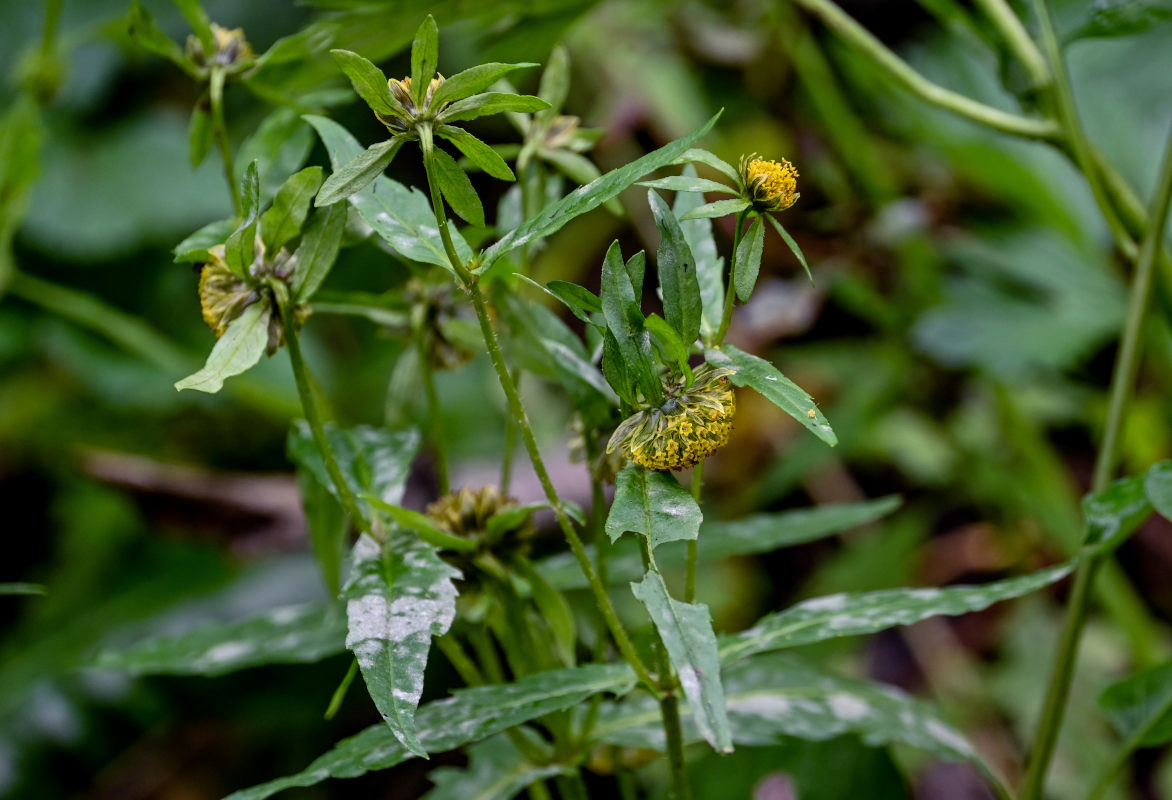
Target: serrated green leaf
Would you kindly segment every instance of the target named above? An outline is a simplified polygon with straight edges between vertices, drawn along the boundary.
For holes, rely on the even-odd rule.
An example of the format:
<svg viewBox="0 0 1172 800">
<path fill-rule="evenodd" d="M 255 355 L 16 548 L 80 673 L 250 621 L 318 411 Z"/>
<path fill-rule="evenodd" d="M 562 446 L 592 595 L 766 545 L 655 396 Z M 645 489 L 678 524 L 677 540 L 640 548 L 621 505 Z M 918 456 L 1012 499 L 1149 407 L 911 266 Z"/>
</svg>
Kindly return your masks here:
<svg viewBox="0 0 1172 800">
<path fill-rule="evenodd" d="M 309 220 L 297 250 L 297 265 L 292 278 L 292 295 L 295 302 L 307 302 L 313 297 L 336 261 L 340 248 L 349 212 L 348 205 L 336 204 L 323 209 L 316 210 Z"/>
<path fill-rule="evenodd" d="M 513 273 L 520 279 L 536 287 L 546 294 L 562 303 L 580 320 L 589 324 L 596 324 L 590 314 L 600 314 L 602 310 L 601 300 L 594 293 L 582 286 L 565 281 L 551 281 L 548 285 L 543 285 L 520 273 Z"/>
<path fill-rule="evenodd" d="M 189 150 L 189 159 L 193 168 L 198 167 L 206 157 L 213 142 L 213 134 L 214 130 L 210 114 L 204 106 L 206 100 L 200 99 L 193 108 L 189 124 L 188 136 Z"/>
<path fill-rule="evenodd" d="M 312 663 L 342 652 L 345 648 L 346 625 L 344 616 L 336 606 L 303 605 L 277 608 L 255 617 L 236 622 L 206 624 L 180 634 L 154 637 L 123 648 L 108 648 L 101 651 L 89 667 L 136 675 L 194 675 L 215 676 L 269 664 Z"/>
<path fill-rule="evenodd" d="M 547 108 L 549 104 L 535 96 L 495 92 L 483 92 L 455 102 L 440 112 L 438 118 L 444 123 L 451 123 L 476 119 L 480 117 L 506 112 L 531 113 Z"/>
<path fill-rule="evenodd" d="M 784 611 L 768 615 L 744 633 L 721 637 L 720 650 L 722 663 L 730 663 L 758 653 L 794 647 L 844 636 L 864 635 L 899 626 L 908 625 L 933 616 L 944 615 L 954 616 L 984 609 L 1000 601 L 1025 595 L 1055 583 L 1072 572 L 1074 564 L 1065 564 L 1027 575 L 980 585 L 964 585 L 941 588 L 896 589 L 862 593 L 844 593 L 807 600 Z"/>
<path fill-rule="evenodd" d="M 1144 476 L 1132 476 L 1117 480 L 1101 491 L 1085 495 L 1081 501 L 1085 524 L 1084 546 L 1093 547 L 1098 553 L 1110 552 L 1123 543 L 1152 513 L 1152 507 L 1145 493 Z"/>
<path fill-rule="evenodd" d="M 313 144 L 313 136 L 309 127 L 293 108 L 283 107 L 275 110 L 264 118 L 253 134 L 241 144 L 237 162 L 247 164 L 256 159 L 260 184 L 261 196 L 272 196 L 288 176 L 300 169 L 307 159 Z"/>
<path fill-rule="evenodd" d="M 474 66 L 447 78 L 443 84 L 438 87 L 432 98 L 432 106 L 437 108 L 445 104 L 460 100 L 481 92 L 489 87 L 504 75 L 516 69 L 535 67 L 537 63 L 506 63 L 492 62 Z"/>
<path fill-rule="evenodd" d="M 668 177 L 661 179 L 640 182 L 638 185 L 655 189 L 661 189 L 680 192 L 691 192 L 695 193 L 712 192 L 717 192 L 729 194 L 737 194 L 737 190 L 724 184 L 714 181 L 693 176 L 681 175 Z"/>
<path fill-rule="evenodd" d="M 312 166 L 295 173 L 283 184 L 277 192 L 272 205 L 261 217 L 260 227 L 262 239 L 266 246 L 266 252 L 274 256 L 285 243 L 299 235 L 307 217 L 311 201 L 321 185 L 323 177 L 322 167 Z"/>
<path fill-rule="evenodd" d="M 805 271 L 812 287 L 814 282 L 811 271 L 804 254 L 796 242 L 780 223 L 771 215 L 766 215 L 778 233 L 786 243 L 790 250 L 799 261 Z"/>
<path fill-rule="evenodd" d="M 353 652 L 374 703 L 397 740 L 412 753 L 426 758 L 426 751 L 417 736 L 414 717 L 423 688 L 424 674 L 433 637 L 446 634 L 455 618 L 457 591 L 453 582 L 462 578 L 461 573 L 441 559 L 434 548 L 414 537 L 393 533 L 383 546 L 364 533 L 352 549 L 350 575 L 341 595 L 346 602 L 348 631 L 345 646 Z"/>
<path fill-rule="evenodd" d="M 688 220 L 721 217 L 740 212 L 750 207 L 751 204 L 747 201 L 739 198 L 720 200 L 698 206 L 690 210 L 680 218 L 681 222 Z"/>
<path fill-rule="evenodd" d="M 670 325 L 667 321 L 655 314 L 649 314 L 645 321 L 645 327 L 652 335 L 654 341 L 665 355 L 667 361 L 674 361 L 680 374 L 688 376 L 690 381 L 692 375 L 689 365 L 689 348 L 680 337 L 675 328 Z"/>
<path fill-rule="evenodd" d="M 335 49 L 330 52 L 340 68 L 350 81 L 356 93 L 373 111 L 388 115 L 403 116 L 404 110 L 391 94 L 385 74 L 369 60 L 353 52 L 343 49 Z"/>
<path fill-rule="evenodd" d="M 502 158 L 494 149 L 464 130 L 453 126 L 442 125 L 435 131 L 437 135 L 451 142 L 477 167 L 493 177 L 503 180 L 511 181 L 515 180 L 515 175 Z"/>
<path fill-rule="evenodd" d="M 413 430 L 395 432 L 370 426 L 339 427 L 331 423 L 325 423 L 325 433 L 351 493 L 355 496 L 371 495 L 393 505 L 401 502 L 410 467 L 419 447 L 420 435 Z M 341 500 L 313 439 L 312 432 L 305 420 L 297 420 L 290 431 L 287 443 L 287 453 L 291 461 L 310 472 L 336 499 Z M 366 513 L 373 515 L 367 507 Z"/>
<path fill-rule="evenodd" d="M 181 47 L 158 28 L 152 16 L 138 1 L 134 0 L 131 4 L 127 18 L 127 26 L 128 34 L 134 42 L 152 54 L 165 58 L 181 68 L 185 72 L 194 77 L 196 73 L 195 67 L 186 57 Z"/>
<path fill-rule="evenodd" d="M 700 508 L 689 491 L 683 488 L 670 473 L 653 471 L 629 462 L 616 477 L 615 498 L 607 517 L 605 529 L 612 542 L 628 531 L 646 536 L 652 549 L 667 541 L 696 539 L 703 517 Z"/>
<path fill-rule="evenodd" d="M 652 359 L 650 337 L 643 324 L 643 318 L 632 282 L 619 250 L 619 245 L 616 240 L 608 250 L 603 264 L 601 283 L 601 301 L 608 328 L 613 335 L 626 370 L 651 404 L 658 405 L 663 401 L 662 387 Z"/>
<path fill-rule="evenodd" d="M 228 236 L 236 229 L 236 221 L 234 217 L 209 223 L 187 237 L 173 249 L 175 263 L 205 263 L 209 258 L 208 249 L 216 245 L 224 243 Z"/>
<path fill-rule="evenodd" d="M 483 253 L 482 269 L 486 269 L 503 255 L 534 240 L 545 237 L 557 231 L 572 219 L 593 209 L 614 197 L 646 175 L 670 163 L 711 129 L 720 115 L 718 113 L 699 129 L 684 137 L 604 175 L 545 208 L 535 216 L 507 234 Z"/>
<path fill-rule="evenodd" d="M 747 302 L 752 295 L 760 270 L 764 240 L 764 224 L 761 217 L 757 217 L 741 239 L 736 250 L 733 282 L 737 296 L 743 302 Z"/>
<path fill-rule="evenodd" d="M 315 207 L 327 206 L 339 202 L 364 189 L 381 176 L 392 161 L 405 140 L 397 136 L 371 146 L 340 168 L 333 172 L 323 185 L 315 200 Z"/>
<path fill-rule="evenodd" d="M 1141 671 L 1107 688 L 1099 698 L 1099 704 L 1120 736 L 1129 741 L 1133 739 L 1138 747 L 1154 747 L 1172 741 L 1172 662 L 1167 662 Z"/>
<path fill-rule="evenodd" d="M 1153 465 L 1144 476 L 1144 489 L 1147 499 L 1159 514 L 1167 519 L 1172 519 L 1172 461 L 1165 461 Z"/>
<path fill-rule="evenodd" d="M 292 34 L 278 39 L 263 53 L 257 59 L 251 75 L 269 66 L 298 61 L 304 62 L 322 52 L 334 40 L 338 27 L 331 23 L 317 23 L 304 28 Z"/>
<path fill-rule="evenodd" d="M 788 736 L 817 742 L 848 734 L 860 735 L 865 743 L 876 746 L 898 742 L 951 761 L 966 761 L 977 765 L 991 780 L 1000 780 L 964 736 L 948 724 L 928 705 L 890 687 L 838 677 L 791 656 L 775 655 L 753 659 L 725 671 L 725 700 L 733 743 L 750 747 L 782 743 Z M 657 705 L 642 698 L 617 704 L 604 703 L 594 734 L 598 740 L 616 745 L 667 749 Z M 689 743 L 701 739 L 690 713 L 683 716 L 684 737 Z"/>
<path fill-rule="evenodd" d="M 601 364 L 603 373 L 608 383 L 627 406 L 634 406 L 637 400 L 635 382 L 630 370 L 627 369 L 616 338 L 609 328 L 604 331 L 603 340 L 603 352 Z"/>
<path fill-rule="evenodd" d="M 693 148 L 688 150 L 670 164 L 677 165 L 682 164 L 689 165 L 696 162 L 705 164 L 729 177 L 736 185 L 740 185 L 740 178 L 737 170 L 733 166 L 709 151 L 699 148 Z"/>
<path fill-rule="evenodd" d="M 217 341 L 208 357 L 204 367 L 197 372 L 175 383 L 176 390 L 192 389 L 213 394 L 219 392 L 225 379 L 243 373 L 259 362 L 266 349 L 268 341 L 268 330 L 271 311 L 266 303 L 259 302 L 251 305 L 238 317 L 230 322 L 225 332 Z"/>
<path fill-rule="evenodd" d="M 734 521 L 703 521 L 698 537 L 698 563 L 709 563 L 733 556 L 770 552 L 782 548 L 812 542 L 873 521 L 888 514 L 900 505 L 900 497 L 892 496 L 862 503 L 837 504 L 789 511 L 760 513 Z M 623 583 L 640 577 L 644 572 L 640 550 L 634 539 L 619 541 L 612 545 L 608 559 L 608 577 L 612 583 Z M 587 588 L 585 578 L 571 553 L 561 553 L 541 560 L 538 566 L 554 586 L 561 589 Z M 685 562 L 685 544 L 668 544 L 656 549 L 656 559 L 662 570 L 682 566 Z"/>
<path fill-rule="evenodd" d="M 424 705 L 417 713 L 415 719 L 418 737 L 425 749 L 433 753 L 447 751 L 490 736 L 544 715 L 573 707 L 597 693 L 622 691 L 633 684 L 633 673 L 626 664 L 597 664 L 533 674 L 506 685 L 480 687 L 455 691 L 453 697 Z M 380 723 L 342 741 L 299 773 L 231 794 L 226 800 L 262 800 L 288 788 L 312 786 L 328 778 L 353 778 L 371 771 L 388 769 L 410 758 L 410 754 L 394 737 L 388 728 Z"/>
<path fill-rule="evenodd" d="M 249 164 L 240 187 L 243 219 L 225 243 L 225 260 L 228 267 L 233 273 L 242 279 L 251 279 L 250 271 L 255 255 L 256 230 L 260 209 L 259 179 L 256 160 Z"/>
<path fill-rule="evenodd" d="M 376 177 L 373 184 L 350 196 L 349 201 L 358 211 L 363 220 L 397 253 L 408 260 L 437 265 L 451 270 L 450 264 L 437 229 L 430 202 L 422 192 L 405 186 L 384 176 Z M 334 169 L 356 157 L 363 150 L 357 140 L 336 122 L 324 117 L 309 115 L 304 118 L 318 133 L 329 154 Z M 458 253 L 465 261 L 471 258 L 471 250 L 458 231 L 453 229 L 451 233 Z"/>
<path fill-rule="evenodd" d="M 731 368 L 737 370 L 729 379 L 737 386 L 749 386 L 787 413 L 822 440 L 832 446 L 837 444 L 837 438 L 821 411 L 806 392 L 783 375 L 767 361 L 742 351 L 731 345 L 725 345 L 720 349 L 709 348 L 705 351 L 706 359 L 713 366 Z"/>
<path fill-rule="evenodd" d="M 630 279 L 636 303 L 636 305 L 640 304 L 643 294 L 643 288 L 645 280 L 646 264 L 646 255 L 645 251 L 639 251 L 627 260 L 625 264 L 626 271 Z"/>
<path fill-rule="evenodd" d="M 434 177 L 444 198 L 455 213 L 470 224 L 482 228 L 485 224 L 483 206 L 467 175 L 449 154 L 437 148 L 433 152 Z"/>
<path fill-rule="evenodd" d="M 570 774 L 573 770 L 566 765 L 554 763 L 536 767 L 518 750 L 508 736 L 498 735 L 468 748 L 468 765 L 464 768 L 444 767 L 433 771 L 427 776 L 435 785 L 422 800 L 510 800 L 531 784 L 551 777 Z"/>
<path fill-rule="evenodd" d="M 438 27 L 433 17 L 429 13 L 420 25 L 412 42 L 411 61 L 412 93 L 415 101 L 414 105 L 418 109 L 424 108 L 426 93 L 438 66 Z"/>
<path fill-rule="evenodd" d="M 696 263 L 679 223 L 670 209 L 654 190 L 648 190 L 648 200 L 661 238 L 657 254 L 657 266 L 665 319 L 676 331 L 687 348 L 698 339 L 701 324 L 702 302 L 695 269 Z"/>
<path fill-rule="evenodd" d="M 650 571 L 641 582 L 631 584 L 632 591 L 647 610 L 656 627 L 673 668 L 677 673 L 692 716 L 701 734 L 714 750 L 725 753 L 733 751 L 731 735 L 721 680 L 716 638 L 707 605 L 678 602 L 670 597 L 660 575 Z"/>
</svg>

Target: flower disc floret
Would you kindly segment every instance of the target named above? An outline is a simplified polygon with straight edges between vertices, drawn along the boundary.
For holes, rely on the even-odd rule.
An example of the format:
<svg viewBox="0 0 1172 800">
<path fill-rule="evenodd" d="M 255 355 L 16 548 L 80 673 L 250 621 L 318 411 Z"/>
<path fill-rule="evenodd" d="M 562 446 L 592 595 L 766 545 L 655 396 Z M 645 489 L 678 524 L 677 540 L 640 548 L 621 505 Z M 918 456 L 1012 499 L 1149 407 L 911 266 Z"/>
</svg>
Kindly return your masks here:
<svg viewBox="0 0 1172 800">
<path fill-rule="evenodd" d="M 775 161 L 758 158 L 756 154 L 741 157 L 739 165 L 739 172 L 744 189 L 745 199 L 752 203 L 755 211 L 769 213 L 782 211 L 791 207 L 801 195 L 796 192 L 798 172 L 788 160 Z"/>
<path fill-rule="evenodd" d="M 442 497 L 427 507 L 426 514 L 442 528 L 452 535 L 474 540 L 493 541 L 507 540 L 517 543 L 530 539 L 535 529 L 529 517 L 525 516 L 516 526 L 496 529 L 490 537 L 490 521 L 494 516 L 519 506 L 515 499 L 504 495 L 493 485 L 476 489 L 466 487 Z"/>
<path fill-rule="evenodd" d="M 436 108 L 431 105 L 435 93 L 445 80 L 442 75 L 437 75 L 429 83 L 422 108 L 416 108 L 412 92 L 412 78 L 409 76 L 402 79 L 388 78 L 388 87 L 392 97 L 400 104 L 406 114 L 406 118 L 394 115 L 375 112 L 376 117 L 393 133 L 401 133 L 409 130 L 417 123 L 433 119 L 439 111 L 451 104 L 443 103 Z"/>
<path fill-rule="evenodd" d="M 736 409 L 735 395 L 727 376 L 733 374 L 731 370 L 704 365 L 696 369 L 691 387 L 682 378 L 664 383 L 665 402 L 660 406 L 642 410 L 623 421 L 614 432 L 607 447 L 608 454 L 619 448 L 628 459 L 648 469 L 659 471 L 685 469 L 696 465 L 728 442 Z"/>
</svg>

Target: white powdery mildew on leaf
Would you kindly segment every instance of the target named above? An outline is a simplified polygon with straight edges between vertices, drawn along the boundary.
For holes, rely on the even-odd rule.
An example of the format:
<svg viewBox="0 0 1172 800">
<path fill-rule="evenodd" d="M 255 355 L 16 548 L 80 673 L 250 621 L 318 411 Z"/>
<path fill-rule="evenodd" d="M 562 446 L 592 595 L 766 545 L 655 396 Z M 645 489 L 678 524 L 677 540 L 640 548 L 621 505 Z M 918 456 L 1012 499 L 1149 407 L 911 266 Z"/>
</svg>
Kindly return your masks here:
<svg viewBox="0 0 1172 800">
<path fill-rule="evenodd" d="M 806 601 L 800 607 L 810 611 L 837 611 L 842 609 L 846 604 L 846 596 L 842 594 L 836 594 L 816 598 Z"/>
<path fill-rule="evenodd" d="M 228 641 L 212 647 L 199 661 L 202 665 L 209 666 L 220 665 L 237 660 L 251 653 L 254 649 L 254 645 L 247 641 Z"/>
<path fill-rule="evenodd" d="M 832 694 L 826 699 L 832 714 L 840 719 L 850 722 L 861 720 L 868 716 L 871 710 L 868 704 L 856 697 L 845 694 Z"/>
</svg>

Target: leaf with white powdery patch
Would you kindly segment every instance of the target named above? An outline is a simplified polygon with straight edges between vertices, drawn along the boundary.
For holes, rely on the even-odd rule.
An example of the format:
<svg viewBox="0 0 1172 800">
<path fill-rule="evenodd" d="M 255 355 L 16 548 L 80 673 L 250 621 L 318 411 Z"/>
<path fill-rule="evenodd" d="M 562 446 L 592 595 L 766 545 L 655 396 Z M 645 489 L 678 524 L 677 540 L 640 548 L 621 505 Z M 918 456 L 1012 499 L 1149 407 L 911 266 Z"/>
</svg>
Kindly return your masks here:
<svg viewBox="0 0 1172 800">
<path fill-rule="evenodd" d="M 384 547 L 364 533 L 353 547 L 350 576 L 341 596 L 347 601 L 348 632 L 345 646 L 353 652 L 373 701 L 397 739 L 413 753 L 426 758 L 426 752 L 417 735 L 414 718 L 423 687 L 424 673 L 431 646 L 431 637 L 445 634 L 455 618 L 457 592 L 453 581 L 462 577 L 460 572 L 443 561 L 432 547 L 412 537 L 393 534 Z"/>
<path fill-rule="evenodd" d="M 192 389 L 213 394 L 219 392 L 225 379 L 243 373 L 258 363 L 266 348 L 268 340 L 268 329 L 271 311 L 265 303 L 259 302 L 247 307 L 240 316 L 230 322 L 224 334 L 218 339 L 202 369 L 174 384 L 177 390 Z"/>
<path fill-rule="evenodd" d="M 501 734 L 468 748 L 468 765 L 464 768 L 445 767 L 432 771 L 428 777 L 435 785 L 422 800 L 509 800 L 535 782 L 560 775 L 570 774 L 572 769 L 566 765 L 556 763 L 539 766 L 532 764 L 516 747 L 508 736 Z"/>
<path fill-rule="evenodd" d="M 721 678 L 716 639 L 707 605 L 678 602 L 670 597 L 660 575 L 650 571 L 640 583 L 631 583 L 632 591 L 647 609 L 662 640 L 672 666 L 678 674 L 680 684 L 701 734 L 717 752 L 731 752 L 733 748 Z"/>
</svg>

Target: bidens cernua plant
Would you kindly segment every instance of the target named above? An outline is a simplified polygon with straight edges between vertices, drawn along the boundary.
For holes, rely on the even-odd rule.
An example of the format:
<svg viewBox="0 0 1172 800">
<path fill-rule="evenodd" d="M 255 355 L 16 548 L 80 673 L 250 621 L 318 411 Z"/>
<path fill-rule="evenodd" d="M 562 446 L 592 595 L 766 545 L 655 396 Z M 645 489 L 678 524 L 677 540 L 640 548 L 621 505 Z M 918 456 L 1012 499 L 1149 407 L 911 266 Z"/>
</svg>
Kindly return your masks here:
<svg viewBox="0 0 1172 800">
<path fill-rule="evenodd" d="M 256 800 L 290 787 L 392 767 L 407 759 L 468 746 L 468 767 L 435 769 L 436 799 L 498 785 L 497 798 L 527 790 L 534 799 L 653 791 L 663 781 L 676 798 L 689 797 L 685 748 L 703 744 L 719 752 L 788 736 L 826 738 L 846 733 L 923 748 L 941 757 L 982 762 L 965 738 L 924 706 L 892 690 L 835 676 L 778 650 L 978 608 L 1046 586 L 1069 572 L 1069 565 L 982 586 L 818 598 L 765 617 L 750 629 L 717 637 L 707 606 L 696 599 L 696 572 L 704 560 L 773 549 L 786 539 L 787 511 L 761 516 L 760 536 L 734 535 L 735 524 L 702 519 L 704 461 L 728 443 L 736 421 L 737 389 L 756 391 L 829 446 L 836 434 L 811 397 L 768 362 L 725 341 L 737 303 L 751 300 L 760 271 L 768 223 L 809 275 L 806 259 L 779 219 L 798 201 L 798 172 L 788 160 L 746 155 L 735 167 L 696 144 L 717 121 L 603 175 L 586 156 L 600 135 L 564 111 L 569 71 L 565 51 L 555 48 L 534 95 L 519 94 L 504 80 L 535 64 L 487 63 L 445 77 L 439 73 L 438 27 L 428 15 L 411 44 L 411 74 L 392 79 L 359 53 L 332 50 L 337 65 L 388 135 L 366 147 L 321 112 L 303 116 L 330 155 L 329 172 L 313 166 L 257 159 L 238 172 L 223 120 L 223 90 L 279 62 L 288 44 L 255 57 L 242 32 L 216 26 L 191 2 L 181 3 L 196 32 L 185 51 L 165 38 L 137 4 L 130 18 L 137 39 L 208 86 L 193 116 L 193 161 L 218 141 L 236 208 L 232 217 L 199 230 L 176 248 L 177 260 L 201 265 L 198 306 L 217 339 L 204 368 L 176 386 L 210 392 L 282 348 L 288 355 L 305 415 L 288 437 L 326 584 L 339 601 L 317 613 L 265 617 L 263 645 L 218 651 L 217 670 L 281 661 L 324 657 L 348 649 L 354 655 L 331 709 L 360 672 L 382 722 L 340 743 L 301 773 L 236 793 L 235 800 Z M 525 504 L 509 496 L 510 454 L 503 454 L 498 486 L 453 488 L 435 373 L 486 355 L 508 406 L 509 438 L 519 436 L 545 495 Z M 403 346 L 389 383 L 387 426 L 327 423 L 299 342 L 302 330 L 326 313 L 381 327 Z M 602 206 L 621 211 L 618 195 L 642 184 L 658 236 L 656 252 L 624 254 L 616 240 L 601 259 L 599 292 L 567 281 L 534 282 L 531 257 L 568 222 Z M 550 383 L 574 412 L 564 440 L 583 464 L 580 480 L 594 502 L 585 512 L 563 498 L 548 472 L 517 384 L 522 373 Z M 329 274 L 342 249 L 366 241 L 385 251 L 390 290 L 378 296 L 329 291 Z M 437 495 L 420 510 L 403 507 L 405 479 L 422 445 L 435 469 Z M 445 699 L 419 705 L 433 645 L 464 684 Z M 490 146 L 469 130 L 480 117 L 505 113 L 521 141 Z M 516 184 L 504 192 L 492 225 L 469 172 Z M 426 186 L 413 190 L 385 172 L 405 156 L 421 159 Z M 551 513 L 569 552 L 534 547 L 541 510 Z M 867 522 L 881 512 L 864 503 L 825 525 L 827 533 Z M 711 219 L 733 217 L 731 248 L 720 256 Z M 640 617 L 620 616 L 613 597 L 634 594 Z M 339 101 L 336 92 L 299 99 L 318 112 Z M 324 59 L 325 42 L 304 38 L 299 50 Z M 285 115 L 271 125 L 295 131 L 302 120 Z M 106 664 L 131 663 L 134 651 L 107 655 Z M 666 770 L 642 770 L 664 752 Z"/>
</svg>

